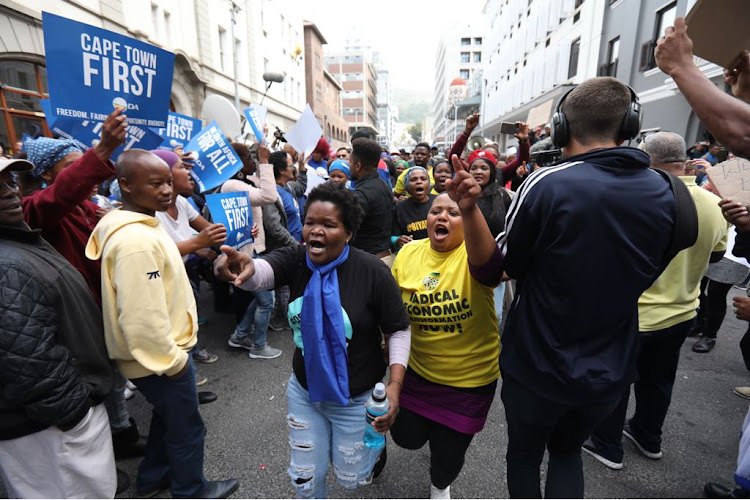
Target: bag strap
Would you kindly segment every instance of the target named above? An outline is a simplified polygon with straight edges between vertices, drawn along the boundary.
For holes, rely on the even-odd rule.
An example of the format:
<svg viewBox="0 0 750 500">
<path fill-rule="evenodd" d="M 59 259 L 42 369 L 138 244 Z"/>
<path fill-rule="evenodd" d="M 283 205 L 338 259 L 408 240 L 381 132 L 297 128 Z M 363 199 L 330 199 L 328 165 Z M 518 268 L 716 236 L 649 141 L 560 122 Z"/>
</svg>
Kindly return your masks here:
<svg viewBox="0 0 750 500">
<path fill-rule="evenodd" d="M 698 234 L 698 216 L 695 204 L 686 185 L 675 175 L 660 169 L 653 168 L 652 170 L 656 172 L 669 182 L 672 191 L 675 197 L 675 226 L 673 239 L 667 255 L 668 258 L 667 263 L 671 261 L 681 250 L 691 247 L 696 243 Z"/>
</svg>

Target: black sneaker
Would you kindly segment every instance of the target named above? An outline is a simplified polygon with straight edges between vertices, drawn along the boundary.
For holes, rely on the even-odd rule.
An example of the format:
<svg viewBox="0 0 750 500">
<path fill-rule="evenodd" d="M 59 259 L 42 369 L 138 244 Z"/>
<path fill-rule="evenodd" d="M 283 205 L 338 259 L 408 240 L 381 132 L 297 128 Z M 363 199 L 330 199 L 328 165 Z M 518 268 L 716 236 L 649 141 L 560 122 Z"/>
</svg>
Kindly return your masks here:
<svg viewBox="0 0 750 500">
<path fill-rule="evenodd" d="M 612 459 L 612 457 L 606 457 L 602 452 L 598 450 L 589 438 L 582 446 L 582 450 L 593 457 L 601 463 L 609 468 L 613 470 L 619 470 L 623 468 L 623 464 L 621 460 L 619 461 Z"/>
<path fill-rule="evenodd" d="M 693 352 L 700 353 L 707 353 L 711 351 L 714 347 L 717 339 L 703 336 L 694 344 L 692 348 Z"/>
<path fill-rule="evenodd" d="M 632 441 L 636 446 L 641 453 L 648 458 L 655 460 L 662 458 L 663 454 L 661 450 L 652 449 L 648 449 L 641 443 L 637 440 L 635 436 L 632 432 L 630 428 L 629 422 L 626 422 L 623 427 L 623 435 Z"/>
</svg>

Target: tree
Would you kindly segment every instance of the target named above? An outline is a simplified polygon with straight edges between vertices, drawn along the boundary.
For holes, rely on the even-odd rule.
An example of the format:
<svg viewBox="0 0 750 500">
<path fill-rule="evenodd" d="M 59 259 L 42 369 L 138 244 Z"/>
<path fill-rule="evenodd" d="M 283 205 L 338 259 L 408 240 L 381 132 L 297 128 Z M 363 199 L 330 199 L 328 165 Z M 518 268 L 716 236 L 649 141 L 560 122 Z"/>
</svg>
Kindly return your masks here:
<svg viewBox="0 0 750 500">
<path fill-rule="evenodd" d="M 423 126 L 422 122 L 418 122 L 413 124 L 407 128 L 407 130 L 414 140 L 414 141 L 418 142 L 422 141 Z"/>
</svg>

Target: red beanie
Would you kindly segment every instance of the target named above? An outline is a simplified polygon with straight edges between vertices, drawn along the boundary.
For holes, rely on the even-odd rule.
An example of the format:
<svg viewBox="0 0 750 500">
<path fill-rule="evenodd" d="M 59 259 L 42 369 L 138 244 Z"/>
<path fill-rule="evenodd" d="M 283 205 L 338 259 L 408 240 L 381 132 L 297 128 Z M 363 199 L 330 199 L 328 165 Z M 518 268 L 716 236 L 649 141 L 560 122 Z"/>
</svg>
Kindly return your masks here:
<svg viewBox="0 0 750 500">
<path fill-rule="evenodd" d="M 475 150 L 470 156 L 468 162 L 470 166 L 476 159 L 483 159 L 489 161 L 494 167 L 497 163 L 495 157 L 490 153 L 483 150 Z"/>
</svg>

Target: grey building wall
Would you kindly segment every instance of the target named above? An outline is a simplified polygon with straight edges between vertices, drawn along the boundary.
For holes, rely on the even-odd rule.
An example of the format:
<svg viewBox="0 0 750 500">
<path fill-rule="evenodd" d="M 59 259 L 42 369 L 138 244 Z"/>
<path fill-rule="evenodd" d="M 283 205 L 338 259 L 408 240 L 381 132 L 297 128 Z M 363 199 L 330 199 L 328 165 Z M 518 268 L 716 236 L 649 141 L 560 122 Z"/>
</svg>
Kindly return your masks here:
<svg viewBox="0 0 750 500">
<path fill-rule="evenodd" d="M 701 124 L 682 95 L 668 76 L 656 68 L 644 71 L 640 70 L 642 45 L 664 34 L 657 34 L 658 11 L 671 4 L 673 0 L 619 0 L 610 4 L 604 13 L 599 62 L 600 67 L 608 62 L 610 41 L 619 36 L 620 40 L 617 68 L 613 76 L 631 86 L 642 100 L 644 117 L 642 129 L 649 129 L 659 127 L 663 130 L 675 132 L 683 136 L 688 144 L 707 138 L 705 127 Z M 688 8 L 693 2 L 686 0 L 676 0 L 676 17 L 683 17 L 688 13 Z M 708 75 L 715 84 L 724 90 L 723 78 L 715 72 Z"/>
</svg>

